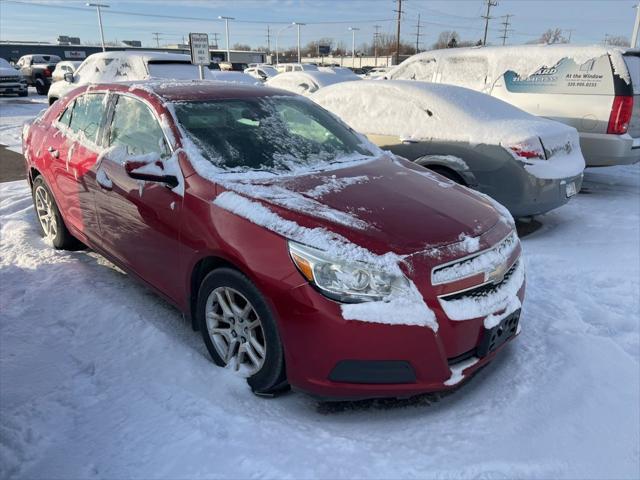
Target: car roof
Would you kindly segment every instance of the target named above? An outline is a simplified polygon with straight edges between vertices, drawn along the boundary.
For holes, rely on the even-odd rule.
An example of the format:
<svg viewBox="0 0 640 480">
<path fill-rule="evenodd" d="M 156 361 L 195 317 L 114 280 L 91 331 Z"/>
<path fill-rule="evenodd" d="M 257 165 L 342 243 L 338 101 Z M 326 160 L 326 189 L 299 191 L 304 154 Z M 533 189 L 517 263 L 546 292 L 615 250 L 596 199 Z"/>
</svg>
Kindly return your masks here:
<svg viewBox="0 0 640 480">
<path fill-rule="evenodd" d="M 140 58 L 147 63 L 150 61 L 190 61 L 190 56 L 186 54 L 164 52 L 142 51 L 109 51 L 105 52 L 101 52 L 90 55 L 87 59 L 93 60 L 119 58 Z"/>
<path fill-rule="evenodd" d="M 274 96 L 297 96 L 289 92 L 259 85 L 254 85 L 221 81 L 179 80 L 169 80 L 167 81 L 149 81 L 94 84 L 86 87 L 92 90 L 107 90 L 121 92 L 141 93 L 142 92 L 151 93 L 163 100 L 168 102 L 181 101 L 198 101 L 265 97 Z"/>
</svg>

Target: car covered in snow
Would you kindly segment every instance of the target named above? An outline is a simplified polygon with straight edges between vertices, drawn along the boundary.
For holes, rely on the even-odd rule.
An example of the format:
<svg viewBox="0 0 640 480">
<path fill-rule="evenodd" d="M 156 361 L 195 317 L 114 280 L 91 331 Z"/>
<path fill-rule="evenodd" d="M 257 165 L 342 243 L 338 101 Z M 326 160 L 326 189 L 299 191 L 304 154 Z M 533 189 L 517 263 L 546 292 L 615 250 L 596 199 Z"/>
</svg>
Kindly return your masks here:
<svg viewBox="0 0 640 480">
<path fill-rule="evenodd" d="M 275 76 L 279 73 L 277 69 L 271 65 L 265 64 L 255 64 L 257 65 L 250 66 L 244 70 L 244 73 L 256 78 L 261 81 L 265 81 Z"/>
<path fill-rule="evenodd" d="M 524 267 L 519 240 L 510 213 L 488 197 L 455 184 L 415 164 L 382 151 L 311 100 L 275 89 L 218 82 L 103 84 L 81 87 L 59 101 L 23 129 L 23 147 L 39 228 L 54 248 L 76 248 L 80 242 L 94 249 L 175 304 L 201 333 L 214 362 L 246 377 L 254 393 L 273 394 L 291 386 L 321 397 L 350 398 L 405 396 L 453 388 L 489 362 L 519 332 L 519 318 L 524 292 Z"/>
<path fill-rule="evenodd" d="M 303 72 L 295 72 L 281 73 L 265 82 L 266 85 L 271 87 L 285 90 L 302 95 L 310 95 L 324 87 L 338 83 L 356 81 L 362 80 L 356 75 L 337 74 L 332 72 L 320 71 L 305 71 Z"/>
<path fill-rule="evenodd" d="M 132 51 L 114 51 L 93 54 L 86 58 L 75 72 L 64 74 L 64 81 L 55 82 L 51 87 L 48 94 L 48 99 L 50 105 L 70 91 L 79 86 L 93 83 L 108 82 L 127 82 L 157 79 L 194 80 L 200 79 L 199 67 L 191 63 L 190 56 L 183 54 L 160 52 Z M 214 80 L 250 84 L 255 84 L 256 80 L 250 76 L 240 72 L 214 70 L 204 68 L 205 80 Z"/>
<path fill-rule="evenodd" d="M 28 96 L 28 84 L 26 78 L 22 75 L 20 71 L 16 70 L 7 60 L 0 58 L 0 95 L 11 94 L 16 94 L 20 96 Z"/>
<path fill-rule="evenodd" d="M 386 77 L 390 79 L 444 83 L 466 87 L 492 95 L 532 114 L 562 122 L 577 129 L 580 135 L 581 147 L 588 166 L 604 166 L 640 162 L 640 50 L 609 46 L 583 46 L 568 44 L 564 45 L 530 45 L 444 49 L 420 53 L 409 58 L 389 72 Z"/>
<path fill-rule="evenodd" d="M 52 74 L 52 82 L 64 80 L 66 74 L 73 74 L 77 69 L 81 65 L 82 61 L 61 61 L 56 64 L 56 66 Z"/>
<path fill-rule="evenodd" d="M 373 80 L 354 84 L 344 83 L 321 89 L 310 98 L 336 115 L 357 131 L 364 134 L 377 145 L 428 168 L 456 182 L 487 194 L 508 208 L 512 215 L 519 217 L 541 214 L 563 205 L 580 190 L 585 162 L 580 150 L 578 134 L 574 128 L 549 120 L 533 116 L 502 101 L 472 90 L 455 86 L 395 80 L 381 82 Z"/>
</svg>

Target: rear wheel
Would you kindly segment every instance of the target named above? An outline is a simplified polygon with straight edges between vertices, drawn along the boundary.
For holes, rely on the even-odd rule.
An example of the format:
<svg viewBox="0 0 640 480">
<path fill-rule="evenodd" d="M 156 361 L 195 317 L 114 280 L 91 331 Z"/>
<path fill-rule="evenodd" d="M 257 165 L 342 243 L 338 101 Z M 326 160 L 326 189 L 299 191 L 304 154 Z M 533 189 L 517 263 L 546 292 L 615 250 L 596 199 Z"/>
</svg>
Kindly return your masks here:
<svg viewBox="0 0 640 480">
<path fill-rule="evenodd" d="M 200 287 L 196 314 L 205 344 L 214 362 L 219 366 L 229 368 L 235 373 L 246 378 L 255 394 L 273 394 L 287 389 L 283 349 L 274 317 L 262 295 L 252 282 L 239 272 L 228 268 L 222 268 L 213 271 L 205 277 Z"/>
<path fill-rule="evenodd" d="M 48 85 L 43 82 L 37 81 L 35 86 L 36 88 L 36 92 L 40 95 L 47 95 L 47 94 L 49 90 L 49 85 Z"/>
<path fill-rule="evenodd" d="M 34 179 L 32 187 L 32 195 L 40 232 L 40 233 L 54 248 L 59 249 L 75 250 L 82 247 L 82 243 L 72 236 L 66 227 L 56 203 L 49 189 L 42 178 L 39 176 Z"/>
</svg>

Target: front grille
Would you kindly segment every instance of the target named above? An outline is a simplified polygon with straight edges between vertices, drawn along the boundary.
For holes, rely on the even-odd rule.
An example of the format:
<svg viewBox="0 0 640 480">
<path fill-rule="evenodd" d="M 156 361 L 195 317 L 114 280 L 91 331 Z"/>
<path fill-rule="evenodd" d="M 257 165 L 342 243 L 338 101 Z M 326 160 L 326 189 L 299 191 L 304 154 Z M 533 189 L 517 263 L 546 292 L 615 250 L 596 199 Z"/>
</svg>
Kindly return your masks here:
<svg viewBox="0 0 640 480">
<path fill-rule="evenodd" d="M 1 77 L 0 78 L 0 83 L 19 83 L 20 81 L 20 77 L 10 76 L 3 76 Z"/>
<path fill-rule="evenodd" d="M 476 299 L 496 293 L 503 284 L 508 281 L 515 271 L 518 265 L 518 261 L 516 261 L 506 273 L 501 282 L 497 284 L 489 283 L 467 290 L 459 292 L 446 296 L 441 297 L 442 299 L 447 301 L 458 300 L 465 298 L 469 298 Z"/>
</svg>

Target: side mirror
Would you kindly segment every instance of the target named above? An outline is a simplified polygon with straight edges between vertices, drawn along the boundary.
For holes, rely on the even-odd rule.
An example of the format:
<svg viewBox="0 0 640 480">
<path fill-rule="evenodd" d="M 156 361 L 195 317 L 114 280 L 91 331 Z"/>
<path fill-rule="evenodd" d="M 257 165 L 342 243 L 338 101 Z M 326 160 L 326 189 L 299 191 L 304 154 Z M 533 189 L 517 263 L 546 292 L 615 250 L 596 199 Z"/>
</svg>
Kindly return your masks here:
<svg viewBox="0 0 640 480">
<path fill-rule="evenodd" d="M 69 83 L 73 83 L 74 79 L 74 74 L 70 72 L 68 72 L 64 74 L 64 80 Z"/>
<path fill-rule="evenodd" d="M 179 183 L 177 177 L 174 175 L 166 175 L 164 169 L 162 162 L 158 161 L 149 163 L 137 161 L 125 161 L 124 166 L 129 177 L 134 179 L 166 184 L 168 187 L 175 188 Z"/>
</svg>

